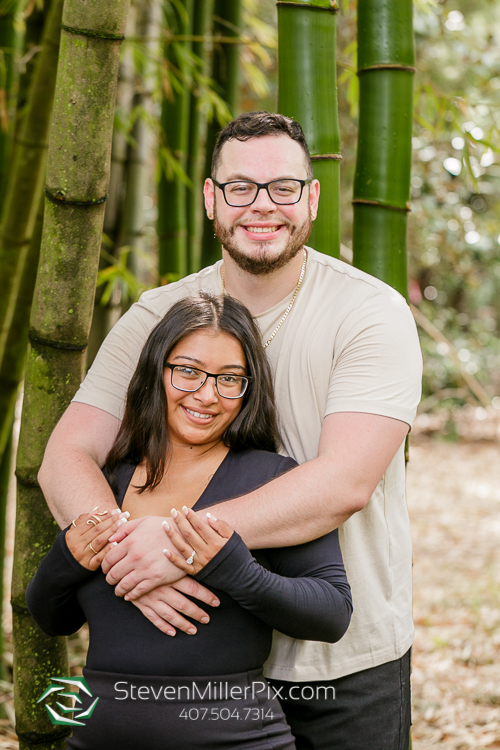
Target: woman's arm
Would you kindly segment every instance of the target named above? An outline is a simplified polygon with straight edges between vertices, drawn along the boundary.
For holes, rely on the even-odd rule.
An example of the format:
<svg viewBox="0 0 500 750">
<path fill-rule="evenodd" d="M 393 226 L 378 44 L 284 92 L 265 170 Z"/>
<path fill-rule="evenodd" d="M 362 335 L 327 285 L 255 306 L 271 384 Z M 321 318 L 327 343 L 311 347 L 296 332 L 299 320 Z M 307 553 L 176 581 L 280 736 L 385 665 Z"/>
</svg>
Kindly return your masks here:
<svg viewBox="0 0 500 750">
<path fill-rule="evenodd" d="M 95 573 L 79 564 L 72 555 L 67 546 L 65 538 L 66 529 L 59 533 L 53 546 L 41 563 L 34 577 L 28 585 L 26 592 L 26 602 L 31 615 L 40 628 L 50 636 L 69 635 L 77 631 L 85 622 L 86 618 L 77 600 L 76 592 L 77 586 Z"/>
<path fill-rule="evenodd" d="M 191 511 L 186 514 L 176 514 L 176 523 L 188 543 L 182 549 L 182 542 L 172 529 L 168 532 L 184 558 L 169 553 L 169 558 L 179 567 L 194 576 L 199 581 L 223 591 L 270 626 L 291 637 L 299 639 L 336 642 L 344 635 L 349 624 L 352 611 L 352 601 L 343 564 L 336 530 L 322 538 L 295 547 L 267 550 L 266 555 L 272 570 L 265 569 L 251 554 L 238 534 L 232 532 L 223 521 L 211 520 L 206 522 Z M 185 561 L 190 550 L 197 550 L 190 565 Z M 213 531 L 219 535 L 219 540 L 212 539 Z"/>
<path fill-rule="evenodd" d="M 26 592 L 26 600 L 29 611 L 35 621 L 44 632 L 52 636 L 72 634 L 78 630 L 87 619 L 77 600 L 77 587 L 96 572 L 108 548 L 108 540 L 127 516 L 117 509 L 111 514 L 107 513 L 83 514 L 66 529 L 59 533 L 53 546 L 42 561 L 34 577 L 28 585 Z"/>
</svg>

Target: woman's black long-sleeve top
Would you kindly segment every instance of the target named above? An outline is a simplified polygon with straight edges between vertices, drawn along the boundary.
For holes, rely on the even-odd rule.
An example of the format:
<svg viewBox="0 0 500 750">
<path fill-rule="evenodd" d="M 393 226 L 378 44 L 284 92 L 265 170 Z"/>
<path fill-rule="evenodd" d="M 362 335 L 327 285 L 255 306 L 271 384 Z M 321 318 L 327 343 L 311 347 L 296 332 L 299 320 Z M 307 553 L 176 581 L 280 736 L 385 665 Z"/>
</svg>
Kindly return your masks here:
<svg viewBox="0 0 500 750">
<path fill-rule="evenodd" d="M 61 532 L 27 588 L 26 599 L 31 615 L 48 635 L 65 635 L 73 633 L 88 620 L 90 636 L 87 667 L 94 670 L 142 675 L 211 675 L 235 673 L 259 668 L 270 653 L 273 628 L 298 639 L 334 642 L 342 637 L 350 622 L 352 603 L 338 540 L 337 530 L 319 539 L 293 547 L 249 551 L 237 533 L 195 577 L 218 596 L 221 603 L 218 608 L 209 608 L 210 623 L 199 626 L 195 637 L 179 631 L 175 637 L 169 637 L 157 629 L 134 604 L 116 596 L 101 570 L 89 571 L 74 559 L 65 542 L 65 531 Z M 247 493 L 297 465 L 292 459 L 262 451 L 229 452 L 193 509 L 197 511 L 228 499 Z M 119 466 L 116 499 L 120 506 L 135 469 L 130 463 Z"/>
</svg>

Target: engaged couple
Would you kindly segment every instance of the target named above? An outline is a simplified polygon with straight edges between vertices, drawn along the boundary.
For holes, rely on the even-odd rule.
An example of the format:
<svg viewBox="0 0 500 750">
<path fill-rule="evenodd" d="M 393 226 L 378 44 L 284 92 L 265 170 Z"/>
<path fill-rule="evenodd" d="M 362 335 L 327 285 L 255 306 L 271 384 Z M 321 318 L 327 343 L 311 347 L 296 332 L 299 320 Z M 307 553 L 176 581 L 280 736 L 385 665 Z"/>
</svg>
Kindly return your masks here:
<svg viewBox="0 0 500 750">
<path fill-rule="evenodd" d="M 39 477 L 47 502 L 62 531 L 27 589 L 27 603 L 38 625 L 50 635 L 73 633 L 89 621 L 90 645 L 84 675 L 100 701 L 88 725 L 76 728 L 66 747 L 90 750 L 184 748 L 408 750 L 410 726 L 410 650 L 413 639 L 411 603 L 411 540 L 405 496 L 404 442 L 420 399 L 421 359 L 415 325 L 406 301 L 385 283 L 305 245 L 318 210 L 320 191 L 300 124 L 279 114 L 245 113 L 223 128 L 214 151 L 211 176 L 205 182 L 205 206 L 222 246 L 222 260 L 194 275 L 145 293 L 111 330 L 83 384 L 50 438 Z M 218 681 L 240 692 L 203 700 L 178 690 L 179 700 L 116 701 L 115 683 L 122 681 L 150 687 L 191 685 L 194 679 L 201 690 Z M 256 682 L 273 688 L 259 693 L 248 688 Z"/>
</svg>

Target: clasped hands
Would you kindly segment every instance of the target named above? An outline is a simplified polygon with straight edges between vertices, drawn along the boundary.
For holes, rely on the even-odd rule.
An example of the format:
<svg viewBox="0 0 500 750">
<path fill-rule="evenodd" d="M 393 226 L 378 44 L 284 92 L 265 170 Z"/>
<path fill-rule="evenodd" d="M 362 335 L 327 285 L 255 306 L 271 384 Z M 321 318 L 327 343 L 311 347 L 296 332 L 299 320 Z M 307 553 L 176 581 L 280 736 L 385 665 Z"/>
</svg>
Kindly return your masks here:
<svg viewBox="0 0 500 750">
<path fill-rule="evenodd" d="M 212 592 L 187 575 L 197 573 L 225 544 L 233 532 L 228 525 L 208 514 L 199 515 L 184 507 L 182 513 L 173 509 L 171 518 L 147 516 L 126 522 L 128 514 L 123 514 L 119 509 L 101 514 L 84 514 L 74 521 L 66 536 L 68 546 L 74 557 L 88 569 L 95 570 L 101 565 L 109 584 L 115 585 L 115 594 L 133 602 L 150 621 L 164 633 L 174 636 L 177 628 L 189 634 L 196 634 L 196 626 L 185 617 L 206 624 L 210 617 L 187 596 L 193 597 L 210 606 L 218 606 L 220 602 Z M 92 521 L 98 517 L 99 523 Z"/>
</svg>

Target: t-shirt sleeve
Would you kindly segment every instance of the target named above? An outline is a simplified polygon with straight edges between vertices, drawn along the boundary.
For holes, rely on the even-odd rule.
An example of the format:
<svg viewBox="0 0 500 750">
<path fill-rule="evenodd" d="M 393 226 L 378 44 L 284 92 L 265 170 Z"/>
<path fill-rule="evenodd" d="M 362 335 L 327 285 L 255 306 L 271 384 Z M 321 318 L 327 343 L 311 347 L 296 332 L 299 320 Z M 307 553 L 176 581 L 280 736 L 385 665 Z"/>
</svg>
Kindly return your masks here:
<svg viewBox="0 0 500 750">
<path fill-rule="evenodd" d="M 422 360 L 416 327 L 409 307 L 401 295 L 394 291 L 387 293 L 374 292 L 342 324 L 336 343 L 326 406 L 324 416 L 332 413 L 349 411 L 376 414 L 393 418 L 412 424 L 421 395 Z"/>
<path fill-rule="evenodd" d="M 139 301 L 131 307 L 112 329 L 106 338 L 73 401 L 99 408 L 122 420 L 128 386 L 136 367 L 140 354 L 149 334 L 158 321 L 158 317 Z"/>
</svg>

